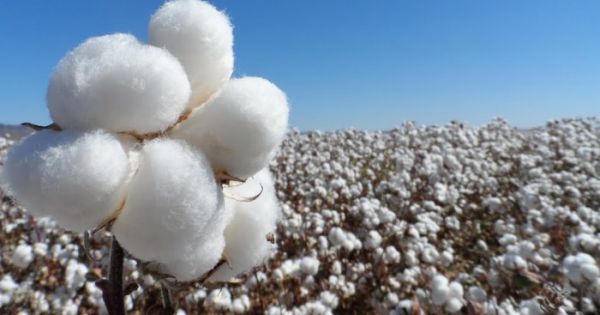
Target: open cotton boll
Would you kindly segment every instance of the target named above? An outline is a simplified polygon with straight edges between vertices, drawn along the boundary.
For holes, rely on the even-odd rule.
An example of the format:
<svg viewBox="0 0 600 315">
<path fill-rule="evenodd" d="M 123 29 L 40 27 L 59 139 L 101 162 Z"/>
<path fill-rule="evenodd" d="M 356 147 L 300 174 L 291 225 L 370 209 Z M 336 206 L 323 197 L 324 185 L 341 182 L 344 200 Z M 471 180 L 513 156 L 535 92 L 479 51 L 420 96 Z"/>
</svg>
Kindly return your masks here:
<svg viewBox="0 0 600 315">
<path fill-rule="evenodd" d="M 240 196 L 249 197 L 256 195 L 260 190 L 260 185 L 264 186 L 262 193 L 256 200 L 249 202 L 242 202 L 227 198 L 225 201 L 226 208 L 233 209 L 233 218 L 225 231 L 225 240 L 226 244 L 224 253 L 230 263 L 221 267 L 209 280 L 214 281 L 226 281 L 263 263 L 270 253 L 275 249 L 275 245 L 269 242 L 266 237 L 268 233 L 275 231 L 277 221 L 282 213 L 276 195 L 272 177 L 269 170 L 265 168 L 244 184 L 227 190 Z"/>
<path fill-rule="evenodd" d="M 79 232 L 95 227 L 114 210 L 118 208 L 122 199 L 125 180 L 129 171 L 128 157 L 122 143 L 112 134 L 99 130 L 82 133 L 69 131 L 58 132 L 46 130 L 31 135 L 12 148 L 7 157 L 3 174 L 6 187 L 16 200 L 32 214 L 36 216 L 49 216 L 56 220 L 58 224 L 67 229 Z"/>
<path fill-rule="evenodd" d="M 443 305 L 447 300 L 450 292 L 450 288 L 448 286 L 448 280 L 445 276 L 441 275 L 437 275 L 432 279 L 431 286 L 431 297 L 433 305 Z"/>
<path fill-rule="evenodd" d="M 232 27 L 227 16 L 207 2 L 194 0 L 176 0 L 167 2 L 152 16 L 149 27 L 149 42 L 153 45 L 165 48 L 180 60 L 187 74 L 192 86 L 192 96 L 189 106 L 194 107 L 204 102 L 228 80 L 232 74 L 234 62 L 233 51 L 233 36 Z"/>
<path fill-rule="evenodd" d="M 199 152 L 182 141 L 159 138 L 144 144 L 139 156 L 139 168 L 128 189 L 125 206 L 113 226 L 113 232 L 122 246 L 134 256 L 143 260 L 165 263 L 179 257 L 188 257 L 197 250 L 199 241 L 206 235 L 210 235 L 220 227 L 217 223 L 227 219 L 225 211 L 220 211 L 222 200 L 222 193 L 216 182 L 208 160 Z M 223 222 L 220 233 L 222 233 L 225 225 Z"/>
<path fill-rule="evenodd" d="M 586 253 L 581 252 L 574 255 L 569 255 L 565 257 L 563 261 L 563 265 L 566 270 L 566 275 L 569 280 L 574 283 L 578 284 L 584 281 L 592 281 L 600 276 L 600 270 L 594 258 Z"/>
<path fill-rule="evenodd" d="M 266 166 L 283 138 L 287 129 L 288 115 L 289 110 L 285 94 L 273 84 L 265 79 L 254 77 L 246 77 L 238 79 L 232 79 L 223 89 L 218 96 L 193 112 L 189 118 L 171 132 L 174 137 L 184 139 L 203 150 L 217 171 L 225 171 L 231 175 L 242 178 L 247 178 Z"/>
<path fill-rule="evenodd" d="M 100 128 L 116 132 L 132 131 L 140 134 L 161 131 L 175 123 L 184 110 L 191 92 L 188 79 L 179 61 L 166 50 L 138 42 L 136 38 L 127 34 L 113 34 L 88 39 L 69 53 L 60 61 L 51 78 L 47 93 L 48 108 L 54 121 L 63 128 L 80 130 Z"/>
</svg>

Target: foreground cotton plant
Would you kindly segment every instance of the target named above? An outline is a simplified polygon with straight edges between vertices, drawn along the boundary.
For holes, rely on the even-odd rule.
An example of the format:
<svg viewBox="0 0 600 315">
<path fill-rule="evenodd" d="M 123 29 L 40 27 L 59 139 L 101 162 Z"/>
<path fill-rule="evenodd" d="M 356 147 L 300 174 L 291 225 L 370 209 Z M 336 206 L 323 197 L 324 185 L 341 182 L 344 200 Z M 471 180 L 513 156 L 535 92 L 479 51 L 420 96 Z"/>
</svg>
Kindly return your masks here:
<svg viewBox="0 0 600 315">
<path fill-rule="evenodd" d="M 129 254 L 143 261 L 151 262 L 154 270 L 182 281 L 205 279 L 226 281 L 261 264 L 274 249 L 266 235 L 274 230 L 280 211 L 267 165 L 287 130 L 288 108 L 286 95 L 266 79 L 248 77 L 229 80 L 233 70 L 232 27 L 227 17 L 208 3 L 195 0 L 176 0 L 165 3 L 153 16 L 150 23 L 150 44 L 144 44 L 129 34 L 115 34 L 90 38 L 70 52 L 60 61 L 51 78 L 47 94 L 48 108 L 55 123 L 23 140 L 8 153 L 3 174 L 4 187 L 34 216 L 51 216 L 61 226 L 80 233 L 105 227 L 112 231 L 116 239 L 112 245 L 119 249 L 119 242 Z M 119 302 L 107 302 L 110 313 L 121 312 Z M 123 254 L 113 251 L 111 270 Z M 223 190 L 230 182 L 242 185 Z M 118 273 L 113 280 L 120 286 Z M 228 200 L 227 195 L 241 197 Z M 256 178 L 243 183 L 257 173 Z"/>
</svg>

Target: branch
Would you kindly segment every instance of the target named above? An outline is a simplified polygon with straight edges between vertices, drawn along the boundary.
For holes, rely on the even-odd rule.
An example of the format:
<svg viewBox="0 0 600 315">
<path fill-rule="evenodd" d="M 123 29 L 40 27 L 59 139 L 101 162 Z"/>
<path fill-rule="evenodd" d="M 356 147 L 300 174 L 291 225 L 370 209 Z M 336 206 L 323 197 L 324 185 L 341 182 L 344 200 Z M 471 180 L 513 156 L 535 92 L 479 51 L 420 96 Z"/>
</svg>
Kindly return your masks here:
<svg viewBox="0 0 600 315">
<path fill-rule="evenodd" d="M 34 130 L 35 131 L 46 130 L 48 129 L 56 131 L 62 131 L 62 129 L 58 124 L 54 123 L 44 126 L 31 123 L 27 122 L 23 123 L 21 125 L 29 128 Z"/>
</svg>

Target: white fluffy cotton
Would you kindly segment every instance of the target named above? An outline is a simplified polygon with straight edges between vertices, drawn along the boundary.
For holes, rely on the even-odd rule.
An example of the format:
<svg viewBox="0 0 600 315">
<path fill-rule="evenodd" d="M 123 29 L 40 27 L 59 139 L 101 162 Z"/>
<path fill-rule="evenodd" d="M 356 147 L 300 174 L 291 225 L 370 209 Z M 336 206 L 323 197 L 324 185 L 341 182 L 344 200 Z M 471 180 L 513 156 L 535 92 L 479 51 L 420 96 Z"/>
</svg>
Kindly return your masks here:
<svg viewBox="0 0 600 315">
<path fill-rule="evenodd" d="M 100 128 L 116 132 L 131 131 L 141 134 L 160 131 L 175 123 L 185 108 L 190 96 L 190 86 L 186 75 L 179 61 L 164 49 L 140 43 L 134 36 L 126 34 L 112 34 L 88 39 L 65 56 L 56 67 L 49 84 L 47 95 L 48 106 L 52 119 L 63 128 L 83 130 Z"/>
<path fill-rule="evenodd" d="M 574 283 L 578 284 L 584 281 L 590 282 L 600 277 L 600 269 L 597 264 L 594 258 L 588 254 L 581 252 L 574 255 L 567 255 L 563 261 L 563 266 L 566 270 L 566 275 L 569 280 Z"/>
<path fill-rule="evenodd" d="M 260 184 L 263 188 L 262 194 L 255 200 L 250 202 L 242 202 L 227 198 L 225 202 L 226 207 L 233 210 L 233 218 L 225 231 L 226 246 L 224 252 L 230 265 L 223 265 L 210 279 L 214 281 L 226 281 L 263 263 L 277 246 L 267 241 L 267 234 L 275 231 L 277 221 L 281 214 L 281 209 L 275 193 L 273 180 L 269 170 L 266 167 L 242 185 L 225 190 L 241 196 L 250 197 L 260 192 Z"/>
<path fill-rule="evenodd" d="M 439 274 L 434 276 L 431 282 L 431 300 L 434 305 L 445 305 L 445 310 L 450 313 L 454 313 L 459 311 L 463 305 L 463 295 L 464 291 L 462 285 L 458 282 L 454 281 L 449 283 L 448 279 L 444 276 Z"/>
<path fill-rule="evenodd" d="M 131 182 L 125 207 L 113 226 L 113 232 L 123 247 L 133 255 L 143 260 L 154 261 L 164 264 L 168 271 L 182 280 L 189 280 L 206 272 L 220 259 L 224 245 L 223 231 L 229 218 L 228 212 L 223 209 L 223 198 L 215 180 L 208 161 L 201 153 L 181 141 L 159 138 L 145 144 L 140 153 L 139 170 Z"/>
<path fill-rule="evenodd" d="M 442 275 L 437 275 L 432 279 L 431 286 L 431 297 L 433 305 L 441 305 L 445 303 L 448 298 L 449 292 L 450 291 L 448 285 L 448 279 Z"/>
<path fill-rule="evenodd" d="M 62 227 L 79 232 L 95 227 L 117 207 L 121 201 L 123 188 L 129 169 L 128 157 L 120 141 L 110 133 L 98 130 L 82 133 L 66 131 L 61 132 L 43 131 L 34 134 L 12 148 L 7 157 L 3 174 L 6 187 L 18 202 L 32 214 L 36 216 L 49 216 L 56 220 Z"/>
<path fill-rule="evenodd" d="M 236 177 L 247 178 L 266 166 L 283 138 L 287 129 L 288 115 L 289 110 L 285 94 L 273 84 L 265 79 L 254 77 L 246 77 L 231 80 L 216 98 L 194 111 L 191 116 L 172 132 L 175 138 L 181 138 L 202 149 L 210 160 L 216 171 L 224 171 Z"/>
<path fill-rule="evenodd" d="M 204 102 L 229 79 L 233 70 L 234 61 L 233 52 L 233 36 L 232 27 L 227 16 L 209 3 L 195 0 L 176 0 L 167 2 L 152 16 L 149 27 L 149 42 L 153 45 L 166 48 L 181 62 L 187 74 L 192 86 L 192 96 L 189 106 L 194 107 Z"/>
<path fill-rule="evenodd" d="M 12 259 L 12 264 L 22 269 L 26 269 L 31 263 L 34 259 L 33 251 L 31 246 L 27 244 L 21 244 L 15 248 L 13 252 Z"/>
<path fill-rule="evenodd" d="M 211 227 L 211 231 L 193 243 L 196 246 L 190 247 L 191 251 L 188 256 L 171 257 L 163 264 L 166 273 L 173 275 L 180 281 L 189 281 L 196 280 L 214 267 L 222 257 L 223 250 L 225 246 L 225 242 L 222 229 L 225 224 L 216 223 L 220 228 L 220 232 L 216 232 L 219 228 Z"/>
</svg>

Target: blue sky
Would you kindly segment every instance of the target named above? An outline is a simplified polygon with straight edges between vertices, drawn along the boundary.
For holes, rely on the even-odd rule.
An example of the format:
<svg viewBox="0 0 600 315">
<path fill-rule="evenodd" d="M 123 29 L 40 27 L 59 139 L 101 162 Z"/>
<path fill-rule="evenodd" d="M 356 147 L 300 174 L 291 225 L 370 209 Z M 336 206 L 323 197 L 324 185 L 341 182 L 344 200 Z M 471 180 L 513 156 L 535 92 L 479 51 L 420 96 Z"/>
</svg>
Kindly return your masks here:
<svg viewBox="0 0 600 315">
<path fill-rule="evenodd" d="M 437 1 L 372 0 L 248 1 L 220 0 L 211 2 L 228 12 L 235 27 L 236 76 L 255 75 L 267 77 L 286 91 L 291 101 L 291 125 L 304 130 L 315 129 L 327 130 L 351 127 L 373 129 L 390 129 L 409 119 L 424 124 L 445 124 L 454 118 L 477 126 L 499 115 L 517 126 L 536 126 L 552 118 L 600 115 L 600 1 L 520 1 L 514 0 L 492 1 L 459 0 Z M 164 1 L 143 1 L 9 0 L 2 3 L 0 14 L 0 123 L 17 123 L 28 121 L 46 124 L 49 120 L 44 101 L 48 79 L 54 66 L 66 52 L 88 37 L 117 32 L 128 32 L 146 40 L 148 18 Z"/>
</svg>

